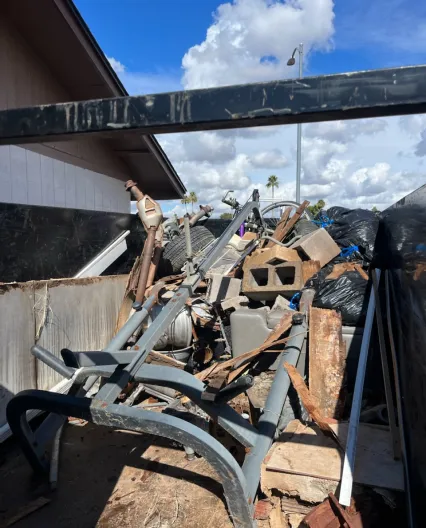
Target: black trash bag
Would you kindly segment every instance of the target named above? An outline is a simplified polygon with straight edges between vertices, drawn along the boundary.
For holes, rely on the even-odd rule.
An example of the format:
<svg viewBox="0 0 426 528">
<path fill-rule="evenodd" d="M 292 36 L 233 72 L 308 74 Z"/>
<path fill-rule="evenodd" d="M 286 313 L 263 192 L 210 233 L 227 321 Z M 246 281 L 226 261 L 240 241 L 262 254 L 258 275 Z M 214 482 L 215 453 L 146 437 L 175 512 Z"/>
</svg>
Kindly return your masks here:
<svg viewBox="0 0 426 528">
<path fill-rule="evenodd" d="M 340 255 L 336 257 L 326 265 L 318 272 L 308 279 L 303 289 L 315 289 L 317 292 L 324 282 L 327 276 L 332 272 L 335 265 L 347 262 L 352 262 L 357 263 L 363 267 L 366 268 L 364 261 L 360 257 L 359 253 L 355 252 L 345 257 Z"/>
<path fill-rule="evenodd" d="M 334 206 L 334 207 L 329 208 L 325 213 L 330 220 L 334 220 L 342 215 L 343 212 L 345 212 L 349 211 L 349 209 L 342 207 L 338 206 Z"/>
<path fill-rule="evenodd" d="M 335 310 L 341 313 L 343 325 L 352 326 L 361 326 L 364 324 L 367 310 L 368 298 L 371 286 L 370 281 L 365 280 L 357 271 L 350 271 L 343 274 L 338 279 L 325 280 L 320 283 L 315 295 L 313 303 L 315 307 Z"/>
<path fill-rule="evenodd" d="M 337 207 L 333 207 L 327 211 L 327 215 L 334 222 L 326 228 L 330 235 L 340 247 L 345 248 L 352 246 L 358 246 L 359 252 L 365 260 L 371 261 L 374 253 L 374 247 L 379 224 L 379 216 L 372 211 L 361 209 L 357 209 L 351 210 Z M 358 254 L 355 258 L 359 258 Z"/>
<path fill-rule="evenodd" d="M 375 248 L 374 262 L 376 267 L 383 269 L 396 268 L 406 268 L 415 264 L 426 260 L 426 211 L 425 207 L 415 206 L 403 206 L 403 207 L 387 210 L 381 213 L 379 226 Z"/>
</svg>

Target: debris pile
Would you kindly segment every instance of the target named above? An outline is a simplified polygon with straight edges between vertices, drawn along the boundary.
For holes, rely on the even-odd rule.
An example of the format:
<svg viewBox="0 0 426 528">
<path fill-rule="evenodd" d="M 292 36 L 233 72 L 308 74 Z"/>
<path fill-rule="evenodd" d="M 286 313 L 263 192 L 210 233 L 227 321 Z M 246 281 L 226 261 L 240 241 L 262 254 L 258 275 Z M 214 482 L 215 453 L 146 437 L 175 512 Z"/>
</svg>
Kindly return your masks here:
<svg viewBox="0 0 426 528">
<path fill-rule="evenodd" d="M 354 386 L 348 386 L 347 363 L 348 343 L 343 331 L 345 327 L 364 328 L 371 287 L 369 265 L 372 260 L 379 219 L 374 212 L 334 207 L 312 219 L 305 214 L 308 201 L 294 210 L 286 207 L 273 230 L 247 230 L 243 236 L 234 234 L 168 331 L 155 346 L 149 361 L 166 363 L 190 372 L 206 384 L 202 399 L 214 403 L 227 402 L 256 427 L 264 409 L 279 364 L 278 358 L 289 340 L 289 332 L 295 323 L 294 316 L 301 313 L 300 299 L 303 292 L 311 291 L 311 306 L 304 307 L 309 319 L 309 334 L 305 336 L 296 365 L 283 363 L 292 384 L 279 421 L 278 436 L 262 466 L 261 489 L 267 498 L 259 501 L 255 513 L 258 520 L 269 518 L 272 526 L 298 526 L 303 518 L 304 526 L 371 526 L 361 522 L 360 503 L 380 503 L 381 512 L 390 506 L 382 497 L 403 491 L 401 464 L 392 458 L 392 444 L 387 426 L 377 424 L 377 414 L 371 414 L 373 424 L 361 424 L 357 445 L 362 454 L 355 476 L 356 501 L 345 510 L 334 496 L 340 484 Z M 165 305 L 188 273 L 188 266 L 204 255 L 212 243 L 207 235 L 204 245 L 196 241 L 197 253 L 188 254 L 188 238 L 199 241 L 196 222 L 192 221 L 192 232 L 186 235 L 178 226 L 185 225 L 183 219 L 176 220 L 163 254 L 168 262 L 168 267 L 160 262 L 158 305 Z M 168 407 L 158 409 L 163 412 L 183 411 L 196 414 L 200 410 L 186 397 L 160 387 L 145 386 L 131 405 L 146 405 L 148 395 L 169 402 Z M 209 429 L 239 460 L 244 461 L 243 447 L 212 422 Z M 174 275 L 164 276 L 164 269 L 175 271 Z M 180 247 L 179 258 L 169 259 L 176 251 Z M 365 401 L 364 406 L 373 408 L 373 402 Z M 169 264 L 179 262 L 177 269 Z"/>
<path fill-rule="evenodd" d="M 114 338 L 102 353 L 61 351 L 65 365 L 39 346 L 32 353 L 72 379 L 87 380 L 84 390 L 92 388 L 98 375 L 109 378 L 90 391 L 102 424 L 123 423 L 132 412 L 131 430 L 144 431 L 145 420 L 132 410 L 149 410 L 155 433 L 172 439 L 189 443 L 184 446 L 188 461 L 194 460 L 196 447 L 218 473 L 223 484 L 230 514 L 242 526 L 252 526 L 253 516 L 260 521 L 268 519 L 271 526 L 350 526 L 382 526 L 381 520 L 390 517 L 385 526 L 391 526 L 404 484 L 394 394 L 398 394 L 387 354 L 382 313 L 379 294 L 381 272 L 372 265 L 379 217 L 370 211 L 332 208 L 313 219 L 307 209 L 309 202 L 278 207 L 279 217 L 262 217 L 257 190 L 245 207 L 228 198 L 236 215 L 221 237 L 216 240 L 205 224 L 213 209 L 202 205 L 198 213 L 164 221 L 159 204 L 139 191 L 134 181 L 126 185 L 137 201 L 139 215 L 148 234 L 141 257 L 134 261 L 117 321 Z M 381 362 L 381 375 L 375 377 L 373 391 L 367 383 L 364 389 L 370 347 Z M 75 417 L 93 418 L 75 405 Z M 376 524 L 374 511 L 380 511 L 380 520 Z M 228 494 L 229 478 L 235 488 Z"/>
</svg>

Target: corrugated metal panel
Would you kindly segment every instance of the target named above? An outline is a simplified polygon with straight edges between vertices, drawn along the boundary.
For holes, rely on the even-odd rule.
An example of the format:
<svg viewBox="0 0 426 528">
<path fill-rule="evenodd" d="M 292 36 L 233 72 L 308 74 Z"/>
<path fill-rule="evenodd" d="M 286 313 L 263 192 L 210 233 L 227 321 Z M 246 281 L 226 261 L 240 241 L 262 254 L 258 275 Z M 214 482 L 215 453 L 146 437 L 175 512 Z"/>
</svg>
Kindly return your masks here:
<svg viewBox="0 0 426 528">
<path fill-rule="evenodd" d="M 0 341 L 2 345 L 0 352 L 0 430 L 6 422 L 5 411 L 7 403 L 13 395 L 22 390 L 32 388 L 48 390 L 61 381 L 62 377 L 49 368 L 34 359 L 30 352 L 31 346 L 37 342 L 60 358 L 61 348 L 69 348 L 73 350 L 100 350 L 106 345 L 113 335 L 117 316 L 127 281 L 127 275 L 98 277 L 76 279 L 64 279 L 0 285 Z"/>
<path fill-rule="evenodd" d="M 13 395 L 24 389 L 36 388 L 35 359 L 29 354 L 30 348 L 34 344 L 33 289 L 30 283 L 0 286 L 0 341 L 1 345 L 0 350 L 0 425 L 6 421 L 5 414 L 6 405 Z"/>
</svg>

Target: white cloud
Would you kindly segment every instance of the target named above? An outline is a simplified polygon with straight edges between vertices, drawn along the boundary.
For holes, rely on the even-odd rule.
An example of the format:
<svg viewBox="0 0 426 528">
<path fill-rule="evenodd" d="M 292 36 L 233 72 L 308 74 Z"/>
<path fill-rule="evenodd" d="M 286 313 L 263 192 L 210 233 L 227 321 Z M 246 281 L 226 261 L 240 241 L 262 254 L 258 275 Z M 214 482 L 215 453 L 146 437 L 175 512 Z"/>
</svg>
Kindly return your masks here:
<svg viewBox="0 0 426 528">
<path fill-rule="evenodd" d="M 107 57 L 107 59 L 115 72 L 118 74 L 125 72 L 126 68 L 121 62 L 113 57 Z"/>
<path fill-rule="evenodd" d="M 110 61 L 130 93 L 151 93 L 184 88 L 199 88 L 284 78 L 296 75 L 297 67 L 289 68 L 285 63 L 298 42 L 304 42 L 308 69 L 315 52 L 332 51 L 334 35 L 333 0 L 235 0 L 219 6 L 203 41 L 189 49 L 182 60 L 183 78 L 175 72 L 142 73 L 132 72 L 114 57 Z M 407 116 L 402 118 L 370 119 L 303 124 L 302 161 L 302 197 L 311 200 L 325 199 L 327 204 L 354 207 L 386 207 L 426 181 L 426 173 L 420 170 L 421 157 L 426 156 L 426 116 Z M 243 204 L 255 188 L 259 188 L 262 198 L 271 197 L 271 190 L 266 188 L 267 177 L 272 173 L 278 175 L 280 186 L 275 191 L 275 198 L 295 199 L 295 160 L 296 126 L 270 127 L 157 136 L 189 191 L 196 191 L 201 203 L 211 203 L 219 213 L 230 209 L 220 202 L 227 189 L 234 189 L 236 198 Z M 165 210 L 184 211 L 182 204 L 173 201 Z M 359 37 L 359 23 L 355 29 Z M 366 0 L 359 0 L 364 7 Z"/>
<path fill-rule="evenodd" d="M 215 14 L 215 22 L 208 28 L 205 40 L 200 44 L 192 47 L 185 55 L 182 62 L 184 70 L 183 84 L 185 88 L 202 88 L 221 85 L 277 79 L 295 74 L 286 64 L 289 56 L 296 44 L 303 41 L 307 55 L 313 50 L 329 50 L 334 30 L 333 23 L 333 0 L 290 0 L 285 2 L 270 0 L 236 0 L 232 3 L 225 3 L 219 6 Z"/>
<path fill-rule="evenodd" d="M 256 168 L 267 168 L 274 169 L 281 168 L 287 166 L 289 162 L 279 149 L 273 149 L 265 151 L 259 152 L 251 156 L 250 159 L 251 164 Z"/>
<path fill-rule="evenodd" d="M 346 143 L 357 138 L 361 135 L 373 135 L 387 129 L 387 121 L 384 119 L 378 118 L 380 119 L 364 119 L 353 121 L 334 121 L 313 123 L 304 127 L 304 136 L 310 138 L 320 138 L 331 141 Z"/>
<path fill-rule="evenodd" d="M 419 114 L 417 115 L 413 115 L 403 116 L 399 118 L 399 123 L 402 130 L 406 132 L 412 137 L 418 137 L 426 128 L 426 114 Z"/>
<path fill-rule="evenodd" d="M 220 163 L 230 161 L 235 158 L 236 154 L 234 137 L 226 138 L 214 132 L 196 132 L 192 133 L 183 134 L 182 140 L 185 157 L 190 160 L 197 161 L 207 161 L 211 163 Z"/>
</svg>

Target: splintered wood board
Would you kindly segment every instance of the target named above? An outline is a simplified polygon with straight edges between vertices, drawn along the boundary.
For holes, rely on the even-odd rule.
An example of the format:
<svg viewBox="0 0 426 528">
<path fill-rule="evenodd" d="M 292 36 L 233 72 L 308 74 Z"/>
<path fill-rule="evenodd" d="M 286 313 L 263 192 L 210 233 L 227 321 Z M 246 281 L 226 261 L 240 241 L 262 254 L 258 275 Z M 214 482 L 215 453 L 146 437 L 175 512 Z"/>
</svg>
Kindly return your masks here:
<svg viewBox="0 0 426 528">
<path fill-rule="evenodd" d="M 342 419 L 345 402 L 345 390 L 344 383 L 346 363 L 346 349 L 342 334 L 342 322 L 341 315 L 333 310 L 323 309 L 311 307 L 309 318 L 309 391 L 315 405 L 324 418 Z"/>
<path fill-rule="evenodd" d="M 268 481 L 268 473 L 275 474 L 272 478 L 275 488 L 281 480 L 283 489 L 287 488 L 286 480 L 288 476 L 298 475 L 331 481 L 340 481 L 344 454 L 338 450 L 334 441 L 324 436 L 316 426 L 309 427 L 299 423 L 298 427 L 293 427 L 290 433 L 284 432 L 285 441 L 278 440 L 271 449 L 265 461 L 262 484 L 269 488 Z M 393 460 L 392 444 L 389 430 L 385 427 L 361 423 L 359 427 L 354 482 L 359 484 L 402 491 L 404 487 L 402 462 Z M 344 445 L 346 445 L 348 423 L 329 424 Z M 276 473 L 280 473 L 281 478 L 277 478 Z"/>
</svg>

